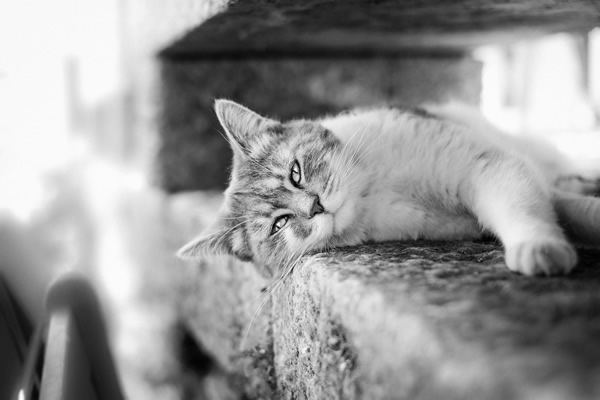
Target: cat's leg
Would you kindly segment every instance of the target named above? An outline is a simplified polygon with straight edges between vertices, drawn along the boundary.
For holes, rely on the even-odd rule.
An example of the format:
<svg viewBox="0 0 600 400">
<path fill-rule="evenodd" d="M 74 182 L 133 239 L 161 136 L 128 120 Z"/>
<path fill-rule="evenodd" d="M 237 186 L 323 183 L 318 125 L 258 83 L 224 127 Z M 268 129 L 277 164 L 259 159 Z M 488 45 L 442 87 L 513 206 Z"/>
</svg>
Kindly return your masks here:
<svg viewBox="0 0 600 400">
<path fill-rule="evenodd" d="M 496 153 L 487 157 L 478 159 L 472 171 L 470 183 L 470 207 L 482 226 L 497 235 L 504 245 L 506 253 L 505 258 L 509 269 L 528 275 L 546 275 L 567 273 L 576 265 L 577 257 L 574 248 L 567 240 L 558 224 L 551 200 L 551 196 L 545 188 L 542 180 L 524 163 L 507 155 Z"/>
<path fill-rule="evenodd" d="M 585 195 L 598 196 L 600 197 L 600 178 L 597 178 L 574 174 L 572 175 L 564 175 L 557 178 L 554 184 L 556 188 L 562 191 L 577 193 Z"/>
<path fill-rule="evenodd" d="M 561 223 L 570 238 L 580 244 L 598 246 L 600 246 L 600 198 L 586 196 L 555 190 L 553 192 L 553 199 L 554 207 Z"/>
</svg>

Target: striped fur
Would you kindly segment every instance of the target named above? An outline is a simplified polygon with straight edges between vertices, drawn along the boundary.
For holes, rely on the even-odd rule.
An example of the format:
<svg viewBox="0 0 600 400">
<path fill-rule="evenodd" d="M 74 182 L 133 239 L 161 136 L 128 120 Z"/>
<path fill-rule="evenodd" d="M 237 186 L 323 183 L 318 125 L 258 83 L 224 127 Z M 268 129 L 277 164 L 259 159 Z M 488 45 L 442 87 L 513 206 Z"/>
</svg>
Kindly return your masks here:
<svg viewBox="0 0 600 400">
<path fill-rule="evenodd" d="M 283 124 L 262 117 L 243 107 L 228 101 L 216 102 L 216 111 L 234 151 L 234 161 L 230 185 L 225 194 L 226 200 L 221 211 L 221 218 L 209 230 L 210 234 L 197 239 L 180 251 L 182 257 L 188 258 L 211 252 L 232 254 L 243 260 L 253 261 L 262 268 L 267 275 L 275 275 L 294 258 L 310 250 L 325 249 L 333 245 L 331 233 L 334 228 L 331 216 L 322 215 L 310 216 L 310 210 L 316 195 L 329 211 L 338 205 L 343 198 L 357 195 L 352 188 L 363 187 L 356 182 L 360 174 L 348 174 L 356 165 L 352 155 L 346 154 L 341 142 L 329 131 L 316 122 L 299 120 Z M 290 179 L 290 168 L 296 159 L 301 166 L 302 183 L 300 188 L 294 186 Z M 284 229 L 271 236 L 274 219 L 283 215 L 292 215 Z"/>
<path fill-rule="evenodd" d="M 454 105 L 444 107 L 430 106 L 423 112 L 411 112 L 392 108 L 357 111 L 315 121 L 299 120 L 283 123 L 263 117 L 232 101 L 220 100 L 215 103 L 215 109 L 234 152 L 233 170 L 219 219 L 209 230 L 209 234 L 194 240 L 179 252 L 181 257 L 194 258 L 206 253 L 226 253 L 254 263 L 269 276 L 280 276 L 289 272 L 301 256 L 307 252 L 372 241 L 418 239 L 456 239 L 477 238 L 485 231 L 495 234 L 505 246 L 507 266 L 512 270 L 531 275 L 569 272 L 576 263 L 576 255 L 557 223 L 557 211 L 561 219 L 585 224 L 587 214 L 598 224 L 600 201 L 565 200 L 561 188 L 583 192 L 583 185 L 573 184 L 576 171 L 554 149 L 518 140 L 498 132 L 472 110 Z M 595 236 L 599 230 L 578 226 L 577 232 Z M 587 238 L 586 242 L 600 243 L 600 238 Z M 585 190 L 590 190 L 590 180 L 586 180 Z"/>
</svg>

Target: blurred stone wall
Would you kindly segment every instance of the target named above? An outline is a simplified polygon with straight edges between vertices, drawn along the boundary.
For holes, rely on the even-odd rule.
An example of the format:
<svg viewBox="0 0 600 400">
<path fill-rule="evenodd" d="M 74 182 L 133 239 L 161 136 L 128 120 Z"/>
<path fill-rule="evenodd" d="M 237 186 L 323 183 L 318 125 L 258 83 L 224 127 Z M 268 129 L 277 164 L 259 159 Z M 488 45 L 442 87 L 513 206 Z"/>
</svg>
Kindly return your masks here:
<svg viewBox="0 0 600 400">
<path fill-rule="evenodd" d="M 467 56 L 406 58 L 400 57 L 350 58 L 265 58 L 204 60 L 192 61 L 164 60 L 162 64 L 161 130 L 157 169 L 160 185 L 168 192 L 207 189 L 221 189 L 226 186 L 231 156 L 230 150 L 213 110 L 214 98 L 227 98 L 239 102 L 264 115 L 283 120 L 295 118 L 313 118 L 360 106 L 367 107 L 390 104 L 410 107 L 429 101 L 457 99 L 474 104 L 479 102 L 481 67 L 480 63 Z"/>
</svg>

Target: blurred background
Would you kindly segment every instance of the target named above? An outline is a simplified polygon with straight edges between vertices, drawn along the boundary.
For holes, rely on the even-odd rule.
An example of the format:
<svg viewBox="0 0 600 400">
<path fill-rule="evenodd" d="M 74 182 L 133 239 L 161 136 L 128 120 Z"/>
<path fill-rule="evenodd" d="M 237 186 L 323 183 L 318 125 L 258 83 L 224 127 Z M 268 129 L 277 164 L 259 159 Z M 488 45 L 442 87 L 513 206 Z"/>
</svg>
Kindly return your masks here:
<svg viewBox="0 0 600 400">
<path fill-rule="evenodd" d="M 160 288 L 168 286 L 169 274 L 159 267 L 163 258 L 173 259 L 173 248 L 164 249 L 160 204 L 165 196 L 153 186 L 153 159 L 156 152 L 158 72 L 156 53 L 191 26 L 219 9 L 211 2 L 127 1 L 59 0 L 55 2 L 26 0 L 4 2 L 0 7 L 0 262 L 2 275 L 34 321 L 43 321 L 45 294 L 50 283 L 65 271 L 76 270 L 85 274 L 94 284 L 101 299 L 125 392 L 129 398 L 152 399 L 180 398 L 176 385 L 169 382 L 176 370 L 162 346 L 172 319 L 168 305 L 164 304 Z"/>
<path fill-rule="evenodd" d="M 51 2 L 24 0 L 4 3 L 0 14 L 0 261 L 3 275 L 34 320 L 43 319 L 46 286 L 62 271 L 77 270 L 89 277 L 101 297 L 119 370 L 128 398 L 163 399 L 186 397 L 168 339 L 177 317 L 169 299 L 169 281 L 175 278 L 164 265 L 176 265 L 171 252 L 182 244 L 179 238 L 170 238 L 163 206 L 168 195 L 156 185 L 156 154 L 159 148 L 160 74 L 157 52 L 223 7 L 224 1 L 185 2 L 118 0 L 58 0 Z M 483 63 L 481 106 L 488 119 L 512 134 L 542 135 L 591 170 L 600 166 L 600 29 L 575 34 L 556 34 L 504 45 L 486 46 L 474 50 L 474 57 Z"/>
</svg>

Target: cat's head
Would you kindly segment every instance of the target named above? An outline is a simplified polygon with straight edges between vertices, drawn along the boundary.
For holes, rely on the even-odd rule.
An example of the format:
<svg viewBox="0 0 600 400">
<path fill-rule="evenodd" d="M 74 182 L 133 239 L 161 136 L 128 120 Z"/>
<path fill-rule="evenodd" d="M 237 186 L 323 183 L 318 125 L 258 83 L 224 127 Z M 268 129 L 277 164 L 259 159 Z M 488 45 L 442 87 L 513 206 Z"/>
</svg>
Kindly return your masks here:
<svg viewBox="0 0 600 400">
<path fill-rule="evenodd" d="M 244 261 L 253 261 L 265 275 L 276 275 L 306 252 L 326 248 L 348 232 L 356 222 L 361 188 L 358 176 L 356 156 L 346 149 L 332 133 L 316 122 L 301 120 L 282 123 L 262 116 L 229 100 L 216 100 L 215 111 L 224 129 L 234 154 L 231 178 L 218 219 L 205 233 L 182 248 L 179 253 L 182 258 L 193 259 L 209 253 L 224 253 L 233 255 Z"/>
</svg>

